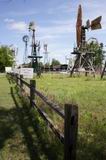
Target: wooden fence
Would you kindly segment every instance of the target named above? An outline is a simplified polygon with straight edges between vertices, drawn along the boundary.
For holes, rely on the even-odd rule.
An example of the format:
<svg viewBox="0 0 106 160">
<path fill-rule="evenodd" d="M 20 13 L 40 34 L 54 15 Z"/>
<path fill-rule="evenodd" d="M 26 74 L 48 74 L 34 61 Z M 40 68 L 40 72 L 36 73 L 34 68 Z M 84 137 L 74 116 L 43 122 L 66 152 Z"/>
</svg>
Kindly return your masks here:
<svg viewBox="0 0 106 160">
<path fill-rule="evenodd" d="M 76 147 L 77 143 L 78 125 L 78 107 L 77 105 L 69 104 L 65 104 L 64 106 L 64 110 L 63 110 L 56 104 L 55 104 L 49 100 L 49 99 L 36 89 L 36 81 L 34 80 L 30 80 L 30 84 L 25 81 L 22 77 L 22 76 L 19 77 L 18 75 L 10 74 L 8 74 L 17 84 L 20 88 L 22 91 L 23 89 L 23 85 L 27 86 L 30 90 L 29 96 L 28 97 L 30 101 L 30 105 L 32 108 L 32 106 L 36 108 L 40 115 L 46 122 L 46 123 L 51 129 L 61 142 L 64 146 L 64 160 L 76 160 Z M 41 108 L 36 105 L 35 95 L 39 96 L 45 103 L 61 117 L 64 121 L 64 133 L 60 133 L 58 129 L 55 126 L 52 121 L 45 112 Z"/>
</svg>

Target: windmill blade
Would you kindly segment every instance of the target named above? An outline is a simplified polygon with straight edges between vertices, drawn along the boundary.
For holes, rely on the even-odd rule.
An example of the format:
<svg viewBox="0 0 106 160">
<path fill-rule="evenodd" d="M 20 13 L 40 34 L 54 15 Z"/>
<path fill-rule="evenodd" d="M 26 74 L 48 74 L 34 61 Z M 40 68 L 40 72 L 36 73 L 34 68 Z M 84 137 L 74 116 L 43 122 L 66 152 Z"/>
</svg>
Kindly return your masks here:
<svg viewBox="0 0 106 160">
<path fill-rule="evenodd" d="M 86 22 L 86 27 L 88 30 L 91 26 L 90 25 L 90 21 L 89 18 Z"/>
<path fill-rule="evenodd" d="M 82 20 L 82 9 L 81 5 L 79 5 L 78 10 L 77 20 L 76 25 L 76 35 L 77 47 L 79 47 L 81 43 L 81 34 Z"/>
<path fill-rule="evenodd" d="M 91 30 L 101 29 L 102 27 L 100 21 L 101 23 L 102 16 L 100 16 L 98 17 L 92 21 L 91 22 Z"/>
</svg>

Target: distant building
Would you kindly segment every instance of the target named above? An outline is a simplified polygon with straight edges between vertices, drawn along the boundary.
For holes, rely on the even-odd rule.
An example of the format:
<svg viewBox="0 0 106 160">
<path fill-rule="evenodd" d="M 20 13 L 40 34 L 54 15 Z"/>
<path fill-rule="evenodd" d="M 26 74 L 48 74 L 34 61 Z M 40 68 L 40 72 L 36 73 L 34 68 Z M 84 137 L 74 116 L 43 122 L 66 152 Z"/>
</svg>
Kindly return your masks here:
<svg viewBox="0 0 106 160">
<path fill-rule="evenodd" d="M 66 64 L 59 64 L 61 65 L 51 66 L 50 67 L 50 71 L 67 71 L 67 69 L 68 65 Z"/>
</svg>

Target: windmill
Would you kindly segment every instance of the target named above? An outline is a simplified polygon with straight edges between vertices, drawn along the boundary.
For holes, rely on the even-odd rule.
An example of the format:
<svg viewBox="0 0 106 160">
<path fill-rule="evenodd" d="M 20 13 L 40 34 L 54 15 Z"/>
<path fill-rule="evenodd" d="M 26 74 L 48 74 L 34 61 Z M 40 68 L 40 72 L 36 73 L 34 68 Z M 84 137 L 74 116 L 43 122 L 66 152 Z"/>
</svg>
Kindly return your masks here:
<svg viewBox="0 0 106 160">
<path fill-rule="evenodd" d="M 39 77 L 41 73 L 40 69 L 39 62 L 42 57 L 43 56 L 38 55 L 40 54 L 40 50 L 41 46 L 40 45 L 40 41 L 35 41 L 35 33 L 36 29 L 35 31 L 36 27 L 35 24 L 33 21 L 29 23 L 29 32 L 32 32 L 32 43 L 31 48 L 32 46 L 31 52 L 31 56 L 29 56 L 27 57 L 32 59 L 31 63 L 33 68 L 34 68 L 34 71 Z"/>
<path fill-rule="evenodd" d="M 27 48 L 29 39 L 28 35 L 24 35 L 22 39 L 25 44 L 25 48 L 23 60 L 24 64 L 27 64 L 28 62 L 28 49 Z"/>
<path fill-rule="evenodd" d="M 87 47 L 86 32 L 86 30 L 93 30 L 100 29 L 102 28 L 100 23 L 102 18 L 101 16 L 98 17 L 90 22 L 90 20 L 87 20 L 86 25 L 82 25 L 82 9 L 81 5 L 79 5 L 78 10 L 77 20 L 76 25 L 76 37 L 77 47 L 73 50 L 72 54 L 75 54 L 76 55 L 76 59 L 73 67 L 71 71 L 70 70 L 70 75 L 71 77 L 74 72 L 80 72 L 81 70 L 85 71 L 86 75 L 91 72 L 95 77 L 95 70 L 93 66 L 92 55 L 93 53 L 94 55 L 94 53 L 90 51 Z"/>
</svg>

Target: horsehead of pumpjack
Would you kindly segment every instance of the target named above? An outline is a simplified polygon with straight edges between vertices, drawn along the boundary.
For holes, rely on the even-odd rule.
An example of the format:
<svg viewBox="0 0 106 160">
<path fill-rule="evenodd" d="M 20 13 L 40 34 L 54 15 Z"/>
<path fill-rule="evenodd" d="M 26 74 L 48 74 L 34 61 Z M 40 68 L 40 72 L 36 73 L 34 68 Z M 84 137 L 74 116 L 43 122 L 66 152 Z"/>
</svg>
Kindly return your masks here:
<svg viewBox="0 0 106 160">
<path fill-rule="evenodd" d="M 72 75 L 74 71 L 75 68 L 85 67 L 81 64 L 82 58 L 83 60 L 83 65 L 84 63 L 84 58 L 86 62 L 86 65 L 85 66 L 89 65 L 91 66 L 86 67 L 86 71 L 88 67 L 89 68 L 94 71 L 94 69 L 92 65 L 91 64 L 91 62 L 89 62 L 89 57 L 88 59 L 89 52 L 87 46 L 86 34 L 86 30 L 92 29 L 91 30 L 101 29 L 102 27 L 100 21 L 101 23 L 102 16 L 100 16 L 90 22 L 90 20 L 88 20 L 86 21 L 86 25 L 83 25 L 82 22 L 82 9 L 81 5 L 79 5 L 78 10 L 77 18 L 76 27 L 76 40 L 77 46 L 72 53 L 72 54 L 76 54 L 76 59 L 73 67 L 70 73 L 70 75 Z M 87 62 L 88 60 L 88 64 Z M 84 55 L 86 56 L 83 56 Z"/>
</svg>

